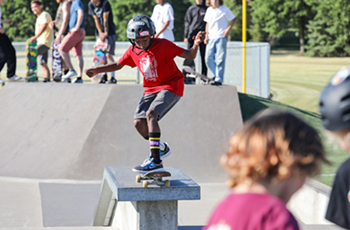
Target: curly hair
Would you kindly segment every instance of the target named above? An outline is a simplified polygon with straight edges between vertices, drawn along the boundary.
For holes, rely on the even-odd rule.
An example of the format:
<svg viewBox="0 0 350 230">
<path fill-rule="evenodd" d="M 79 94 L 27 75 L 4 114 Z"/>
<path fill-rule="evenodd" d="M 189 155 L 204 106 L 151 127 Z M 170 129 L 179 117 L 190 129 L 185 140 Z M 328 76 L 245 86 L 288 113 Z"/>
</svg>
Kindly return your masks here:
<svg viewBox="0 0 350 230">
<path fill-rule="evenodd" d="M 206 2 L 206 6 L 210 7 L 211 5 L 210 0 L 207 0 Z M 222 0 L 217 0 L 219 1 L 219 5 L 222 6 L 224 3 L 224 1 Z"/>
<path fill-rule="evenodd" d="M 274 109 L 270 109 L 257 115 L 247 122 L 244 127 L 240 130 L 231 138 L 229 151 L 221 157 L 221 163 L 225 169 L 229 174 L 229 179 L 228 183 L 230 187 L 234 187 L 239 184 L 248 179 L 255 182 L 264 180 L 268 182 L 278 181 L 284 180 L 290 177 L 292 173 L 300 173 L 306 176 L 312 176 L 320 172 L 322 162 L 329 163 L 329 161 L 325 158 L 325 154 L 321 139 L 316 130 L 295 115 L 289 112 Z"/>
</svg>

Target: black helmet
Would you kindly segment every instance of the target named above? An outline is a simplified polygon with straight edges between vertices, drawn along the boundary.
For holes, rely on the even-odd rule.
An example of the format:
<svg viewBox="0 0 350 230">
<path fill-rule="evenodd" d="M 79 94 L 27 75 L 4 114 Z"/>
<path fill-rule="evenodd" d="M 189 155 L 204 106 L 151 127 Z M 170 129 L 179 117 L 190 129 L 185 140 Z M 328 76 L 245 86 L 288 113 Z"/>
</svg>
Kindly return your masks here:
<svg viewBox="0 0 350 230">
<path fill-rule="evenodd" d="M 127 36 L 131 43 L 134 44 L 134 40 L 140 38 L 148 36 L 151 36 L 156 34 L 155 27 L 153 22 L 148 16 L 144 15 L 140 15 L 133 17 L 129 22 L 127 28 Z"/>
<path fill-rule="evenodd" d="M 322 122 L 324 126 L 327 130 L 333 131 L 337 131 L 344 130 L 350 128 L 350 66 L 345 66 L 334 75 L 331 80 L 329 84 L 323 90 L 320 97 L 320 102 L 319 107 L 322 118 Z"/>
</svg>

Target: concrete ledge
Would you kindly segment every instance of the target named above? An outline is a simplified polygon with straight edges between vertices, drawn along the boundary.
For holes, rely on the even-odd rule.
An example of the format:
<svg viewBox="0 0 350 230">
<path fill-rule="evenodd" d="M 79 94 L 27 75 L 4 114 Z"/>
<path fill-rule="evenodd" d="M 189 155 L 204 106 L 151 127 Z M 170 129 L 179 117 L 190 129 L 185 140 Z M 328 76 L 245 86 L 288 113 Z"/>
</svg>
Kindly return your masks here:
<svg viewBox="0 0 350 230">
<path fill-rule="evenodd" d="M 325 215 L 328 204 L 331 188 L 313 179 L 309 179 L 305 184 L 299 191 L 295 193 L 289 202 L 288 206 L 292 213 L 301 221 L 305 224 L 330 225 L 333 224 L 325 219 Z"/>
<path fill-rule="evenodd" d="M 94 222 L 94 226 L 112 226 L 121 229 L 130 229 L 134 230 L 149 229 L 162 229 L 177 230 L 178 226 L 178 200 L 196 200 L 200 199 L 200 186 L 176 168 L 170 167 L 164 170 L 171 172 L 171 177 L 166 177 L 170 182 L 170 187 L 151 185 L 147 188 L 143 188 L 142 183 L 137 183 L 136 180 L 138 173 L 132 172 L 131 167 L 105 167 L 99 202 L 97 208 Z"/>
</svg>

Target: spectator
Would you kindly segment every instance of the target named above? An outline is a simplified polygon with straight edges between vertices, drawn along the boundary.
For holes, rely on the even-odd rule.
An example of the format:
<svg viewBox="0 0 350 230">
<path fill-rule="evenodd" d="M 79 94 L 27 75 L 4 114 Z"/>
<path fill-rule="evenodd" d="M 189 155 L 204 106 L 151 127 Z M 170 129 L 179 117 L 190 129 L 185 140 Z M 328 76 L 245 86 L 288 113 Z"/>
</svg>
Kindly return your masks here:
<svg viewBox="0 0 350 230">
<path fill-rule="evenodd" d="M 184 31 L 184 41 L 187 45 L 188 49 L 192 47 L 194 42 L 194 38 L 199 31 L 205 31 L 206 24 L 204 21 L 204 17 L 206 13 L 207 7 L 203 0 L 195 0 L 195 3 L 191 6 L 189 8 L 186 13 L 184 21 L 185 28 Z M 200 43 L 199 47 L 201 59 L 201 64 L 202 68 L 200 73 L 207 76 L 207 67 L 205 61 L 205 57 L 206 47 L 205 43 Z M 185 59 L 183 66 L 189 66 L 195 68 L 195 64 L 193 60 L 189 60 Z M 193 78 L 188 78 L 185 82 L 189 81 L 190 83 L 194 83 L 195 79 Z"/>
<path fill-rule="evenodd" d="M 209 69 L 212 73 L 215 81 L 212 85 L 222 85 L 224 77 L 225 64 L 226 56 L 227 38 L 231 29 L 235 25 L 236 21 L 235 15 L 231 12 L 229 8 L 223 6 L 223 0 L 207 0 L 207 6 L 209 6 L 203 21 L 207 22 L 206 29 L 206 35 L 205 44 L 207 44 L 206 53 L 206 63 Z M 229 26 L 227 25 L 230 20 L 231 22 Z"/>
<path fill-rule="evenodd" d="M 52 21 L 49 26 L 55 31 L 55 39 L 54 41 L 56 45 L 60 45 L 63 38 L 63 37 L 67 35 L 68 31 L 68 24 L 70 15 L 70 11 L 72 3 L 70 0 L 56 0 L 59 5 L 59 6 L 56 12 L 56 16 L 55 21 Z M 63 58 L 62 66 L 64 71 L 62 73 L 67 74 L 69 70 L 67 65 L 64 61 Z"/>
<path fill-rule="evenodd" d="M 68 73 L 62 76 L 62 81 L 66 81 L 72 77 L 77 76 L 74 83 L 83 83 L 82 77 L 83 65 L 84 65 L 82 53 L 82 45 L 85 35 L 85 17 L 83 3 L 79 0 L 72 0 L 72 5 L 70 10 L 69 27 L 69 32 L 64 38 L 59 49 L 59 51 L 63 59 L 66 63 L 69 69 Z M 73 55 L 77 57 L 78 63 L 78 74 L 74 69 L 70 59 L 69 52 L 72 48 L 73 51 Z"/>
<path fill-rule="evenodd" d="M 119 60 L 118 62 L 109 64 L 104 66 L 85 70 L 86 73 L 90 78 L 99 73 L 119 70 L 126 65 L 133 67 L 137 66 L 144 77 L 143 84 L 145 89 L 144 94 L 134 114 L 134 125 L 138 132 L 144 139 L 149 140 L 150 148 L 150 156 L 140 165 L 134 168 L 133 171 L 140 172 L 145 172 L 163 170 L 163 163 L 161 159 L 170 155 L 171 151 L 167 144 L 160 141 L 161 134 L 158 121 L 171 110 L 183 95 L 184 87 L 184 82 L 183 75 L 177 67 L 174 61 L 175 56 L 190 59 L 194 59 L 198 50 L 198 46 L 204 39 L 204 32 L 199 32 L 196 37 L 194 45 L 190 50 L 186 50 L 165 39 L 154 38 L 155 32 L 155 28 L 151 19 L 147 16 L 143 15 L 139 15 L 130 20 L 127 29 L 127 36 L 132 44 L 129 48 Z"/>
<path fill-rule="evenodd" d="M 6 20 L 2 20 L 2 15 L 1 6 L 4 2 L 6 0 L 0 0 L 0 73 L 3 68 L 6 62 L 7 64 L 7 79 L 10 81 L 17 81 L 21 79 L 22 78 L 16 75 L 15 76 L 16 68 L 16 52 L 10 40 L 6 34 L 4 28 L 2 27 L 2 23 L 5 23 L 11 25 L 13 24 L 13 20 L 10 19 Z M 4 81 L 0 79 L 0 84 L 4 86 Z"/>
<path fill-rule="evenodd" d="M 31 9 L 33 13 L 37 16 L 35 27 L 35 36 L 30 38 L 30 43 L 37 41 L 37 45 L 38 55 L 39 62 L 43 69 L 44 78 L 43 82 L 50 82 L 50 71 L 47 65 L 48 57 L 48 50 L 50 49 L 53 39 L 53 30 L 49 26 L 52 20 L 50 14 L 45 11 L 42 11 L 42 2 L 38 0 L 31 1 Z"/>
<path fill-rule="evenodd" d="M 151 18 L 155 25 L 156 31 L 155 38 L 164 38 L 169 40 L 170 41 L 174 42 L 175 40 L 173 32 L 174 24 L 174 12 L 172 6 L 165 0 L 156 0 L 158 4 L 154 7 L 153 12 Z"/>
<path fill-rule="evenodd" d="M 334 75 L 330 82 L 323 90 L 320 97 L 320 112 L 323 125 L 328 132 L 328 136 L 332 139 L 337 141 L 340 144 L 341 148 L 350 153 L 350 93 L 350 66 L 344 67 Z M 350 229 L 350 158 L 344 161 L 338 169 L 334 180 L 326 214 L 326 219 L 345 229 Z"/>
<path fill-rule="evenodd" d="M 89 4 L 89 14 L 93 16 L 95 23 L 96 28 L 95 33 L 97 40 L 98 38 L 102 41 L 105 41 L 106 38 L 108 43 L 106 56 L 108 61 L 113 64 L 114 60 L 113 56 L 115 53 L 116 29 L 113 20 L 113 14 L 111 6 L 108 0 L 92 0 Z M 115 78 L 115 72 L 111 72 L 111 78 L 108 83 L 115 84 L 117 82 Z M 107 78 L 107 73 L 105 73 L 101 79 L 100 83 L 106 83 L 108 79 Z"/>
<path fill-rule="evenodd" d="M 233 188 L 231 193 L 217 206 L 204 230 L 219 229 L 252 230 L 258 229 L 263 230 L 281 229 L 286 230 L 298 230 L 299 226 L 296 220 L 287 208 L 286 204 L 293 194 L 302 187 L 307 177 L 314 175 L 320 172 L 321 163 L 327 162 L 321 140 L 316 130 L 290 112 L 275 110 L 268 110 L 251 119 L 245 126 L 234 135 L 230 142 L 230 150 L 221 159 L 221 163 L 229 175 L 229 186 Z"/>
</svg>

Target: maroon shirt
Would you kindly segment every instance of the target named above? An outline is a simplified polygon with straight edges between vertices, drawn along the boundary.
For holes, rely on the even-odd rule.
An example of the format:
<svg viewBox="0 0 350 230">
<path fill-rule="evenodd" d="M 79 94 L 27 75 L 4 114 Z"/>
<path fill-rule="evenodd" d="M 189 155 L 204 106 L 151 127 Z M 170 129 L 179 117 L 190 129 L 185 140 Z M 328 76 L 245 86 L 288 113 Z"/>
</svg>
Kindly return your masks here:
<svg viewBox="0 0 350 230">
<path fill-rule="evenodd" d="M 211 217 L 208 224 L 202 230 L 220 230 L 222 229 L 229 230 L 300 230 L 296 220 L 286 207 L 284 202 L 268 193 L 263 194 L 249 193 L 245 193 L 243 194 L 231 194 L 222 201 L 217 207 Z"/>
</svg>

